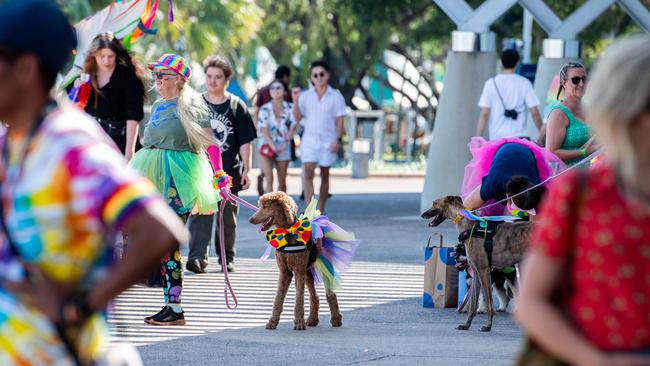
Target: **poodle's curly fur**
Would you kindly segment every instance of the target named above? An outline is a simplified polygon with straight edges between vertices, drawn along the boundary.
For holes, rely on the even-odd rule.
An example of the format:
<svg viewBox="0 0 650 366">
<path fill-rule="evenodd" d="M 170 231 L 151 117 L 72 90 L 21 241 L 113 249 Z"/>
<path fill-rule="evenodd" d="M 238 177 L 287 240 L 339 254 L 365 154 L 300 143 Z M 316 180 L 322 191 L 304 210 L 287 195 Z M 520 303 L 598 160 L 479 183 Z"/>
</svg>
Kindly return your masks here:
<svg viewBox="0 0 650 366">
<path fill-rule="evenodd" d="M 271 317 L 266 325 L 266 329 L 276 329 L 279 322 L 285 298 L 292 279 L 295 275 L 296 298 L 294 312 L 294 330 L 305 330 L 307 326 L 316 326 L 319 322 L 318 314 L 319 306 L 319 299 L 315 289 L 314 280 L 310 267 L 313 263 L 309 258 L 317 258 L 320 254 L 322 246 L 321 239 L 314 241 L 309 250 L 297 253 L 293 253 L 276 251 L 276 261 L 279 271 L 279 280 Z M 267 230 L 272 226 L 288 229 L 297 221 L 298 208 L 294 200 L 284 192 L 277 191 L 264 194 L 259 200 L 259 210 L 250 218 L 250 222 L 255 225 L 262 225 L 262 230 Z M 326 290 L 326 296 L 331 314 L 331 325 L 337 327 L 342 325 L 342 317 L 340 313 L 336 294 Z M 310 312 L 306 323 L 304 317 L 304 293 L 305 283 L 309 292 L 310 306 Z"/>
</svg>

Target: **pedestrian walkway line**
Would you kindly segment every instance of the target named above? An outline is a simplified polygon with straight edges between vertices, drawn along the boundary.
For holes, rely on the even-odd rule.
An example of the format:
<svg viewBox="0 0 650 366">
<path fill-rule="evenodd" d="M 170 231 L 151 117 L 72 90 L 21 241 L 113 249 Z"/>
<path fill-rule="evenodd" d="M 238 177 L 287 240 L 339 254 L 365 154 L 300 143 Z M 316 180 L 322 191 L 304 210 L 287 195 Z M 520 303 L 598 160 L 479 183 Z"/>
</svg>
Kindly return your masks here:
<svg viewBox="0 0 650 366">
<path fill-rule="evenodd" d="M 215 272 L 219 267 L 215 259 L 211 257 L 208 274 L 194 274 L 186 271 L 184 279 L 183 303 L 187 324 L 183 326 L 155 326 L 144 324 L 143 318 L 158 311 L 162 305 L 162 289 L 133 286 L 118 297 L 109 312 L 109 323 L 111 331 L 111 341 L 115 344 L 129 343 L 138 346 L 167 341 L 177 338 L 233 329 L 264 327 L 270 315 L 276 290 L 278 274 L 274 259 L 262 263 L 257 259 L 242 258 L 237 260 L 236 270 L 230 277 L 239 300 L 239 308 L 229 311 L 225 305 L 223 295 L 223 274 Z M 343 286 L 337 294 L 344 317 L 346 312 L 414 297 L 422 295 L 422 265 L 412 265 L 366 262 L 355 262 L 343 278 Z M 292 283 L 285 304 L 281 322 L 292 322 L 295 291 Z M 324 289 L 319 286 L 321 324 L 329 325 L 329 309 L 325 300 Z M 308 314 L 309 302 L 306 298 L 304 313 Z"/>
</svg>

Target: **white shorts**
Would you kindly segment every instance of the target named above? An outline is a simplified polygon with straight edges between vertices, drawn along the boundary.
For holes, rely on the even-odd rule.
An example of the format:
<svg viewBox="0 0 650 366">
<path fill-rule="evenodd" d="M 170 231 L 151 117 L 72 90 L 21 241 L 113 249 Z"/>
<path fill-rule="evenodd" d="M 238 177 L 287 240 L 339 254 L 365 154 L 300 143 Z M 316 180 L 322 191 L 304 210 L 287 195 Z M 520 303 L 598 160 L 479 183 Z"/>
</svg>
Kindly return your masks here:
<svg viewBox="0 0 650 366">
<path fill-rule="evenodd" d="M 321 142 L 323 141 L 314 144 L 306 143 L 301 143 L 300 151 L 301 153 L 301 163 L 317 163 L 319 167 L 330 167 L 336 161 L 337 155 L 331 152 L 331 146 L 332 142 Z"/>
</svg>

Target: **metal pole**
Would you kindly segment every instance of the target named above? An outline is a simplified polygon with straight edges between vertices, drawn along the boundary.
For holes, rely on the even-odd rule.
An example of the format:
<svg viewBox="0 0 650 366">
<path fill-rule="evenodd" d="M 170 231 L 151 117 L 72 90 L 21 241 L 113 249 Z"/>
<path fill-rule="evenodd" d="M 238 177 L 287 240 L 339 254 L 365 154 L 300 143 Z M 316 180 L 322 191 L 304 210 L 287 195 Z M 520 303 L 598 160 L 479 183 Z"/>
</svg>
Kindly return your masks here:
<svg viewBox="0 0 650 366">
<path fill-rule="evenodd" d="M 531 13 L 526 9 L 524 7 L 523 24 L 523 41 L 524 45 L 523 50 L 523 63 L 529 64 L 531 59 L 532 39 L 532 35 L 533 17 Z"/>
</svg>

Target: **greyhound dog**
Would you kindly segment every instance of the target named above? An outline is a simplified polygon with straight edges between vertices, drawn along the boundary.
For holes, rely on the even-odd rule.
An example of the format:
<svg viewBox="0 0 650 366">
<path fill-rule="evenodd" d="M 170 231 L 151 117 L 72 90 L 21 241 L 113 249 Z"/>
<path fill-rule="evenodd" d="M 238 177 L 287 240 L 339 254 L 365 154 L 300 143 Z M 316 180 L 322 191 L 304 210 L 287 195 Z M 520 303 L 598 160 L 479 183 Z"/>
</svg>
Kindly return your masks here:
<svg viewBox="0 0 650 366">
<path fill-rule="evenodd" d="M 472 287 L 476 289 L 481 288 L 484 292 L 487 305 L 488 322 L 479 329 L 485 332 L 491 331 L 494 312 L 493 300 L 490 292 L 491 286 L 490 275 L 492 268 L 505 268 L 519 263 L 526 249 L 533 223 L 526 221 L 521 222 L 505 222 L 498 225 L 494 232 L 491 258 L 485 246 L 485 240 L 480 237 L 470 236 L 466 238 L 465 244 L 468 262 L 475 274 L 472 280 Z M 435 200 L 430 208 L 422 214 L 422 218 L 432 220 L 428 226 L 437 226 L 448 219 L 454 222 L 461 237 L 465 233 L 471 233 L 478 223 L 461 216 L 461 212 L 464 208 L 461 197 L 456 196 L 447 196 Z M 459 325 L 456 329 L 463 330 L 469 329 L 473 319 L 477 313 L 478 301 L 480 291 L 471 291 L 468 315 L 464 324 Z"/>
</svg>

